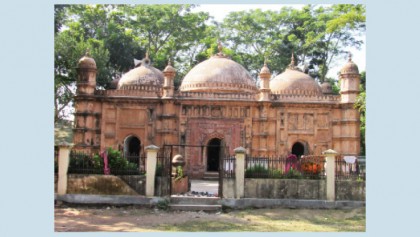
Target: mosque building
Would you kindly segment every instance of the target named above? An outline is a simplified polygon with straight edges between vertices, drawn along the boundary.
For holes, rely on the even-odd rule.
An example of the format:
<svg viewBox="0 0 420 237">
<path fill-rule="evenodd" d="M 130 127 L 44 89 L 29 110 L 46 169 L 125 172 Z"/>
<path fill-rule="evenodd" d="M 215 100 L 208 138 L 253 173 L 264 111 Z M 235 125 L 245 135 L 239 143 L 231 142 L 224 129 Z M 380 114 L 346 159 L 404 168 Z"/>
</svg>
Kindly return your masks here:
<svg viewBox="0 0 420 237">
<path fill-rule="evenodd" d="M 293 55 L 290 64 L 285 71 L 273 78 L 268 67 L 264 64 L 259 74 L 260 82 L 259 87 L 245 68 L 222 53 L 221 48 L 218 53 L 193 67 L 184 77 L 178 90 L 174 90 L 174 78 L 177 70 L 169 62 L 165 69 L 161 71 L 153 67 L 147 55 L 137 66 L 118 79 L 112 81 L 109 89 L 103 90 L 96 89 L 96 62 L 87 54 L 78 61 L 77 89 L 75 99 L 75 122 L 73 132 L 74 149 L 89 152 L 100 152 L 109 147 L 122 150 L 126 153 L 144 154 L 144 147 L 152 144 L 161 147 L 166 144 L 202 146 L 205 150 L 176 146 L 177 152 L 182 154 L 186 161 L 186 169 L 191 177 L 200 178 L 208 171 L 217 171 L 219 167 L 218 147 L 226 147 L 232 155 L 235 148 L 242 146 L 247 149 L 247 154 L 254 156 L 284 156 L 292 153 L 298 156 L 308 154 L 319 154 L 326 149 L 333 149 L 343 155 L 360 155 L 360 120 L 358 110 L 353 107 L 359 91 L 360 77 L 357 65 L 350 58 L 340 71 L 340 95 L 332 94 L 331 84 L 325 82 L 320 85 L 311 77 L 295 66 Z"/>
</svg>

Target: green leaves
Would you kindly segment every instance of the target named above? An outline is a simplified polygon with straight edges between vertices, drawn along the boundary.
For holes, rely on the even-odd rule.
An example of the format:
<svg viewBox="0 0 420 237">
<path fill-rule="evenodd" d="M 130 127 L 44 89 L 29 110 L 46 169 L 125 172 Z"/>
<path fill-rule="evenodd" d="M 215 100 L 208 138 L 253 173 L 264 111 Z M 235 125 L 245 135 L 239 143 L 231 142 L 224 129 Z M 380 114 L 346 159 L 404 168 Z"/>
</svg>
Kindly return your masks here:
<svg viewBox="0 0 420 237">
<path fill-rule="evenodd" d="M 359 47 L 362 42 L 355 37 L 365 30 L 365 7 L 361 5 L 342 4 L 327 6 L 306 5 L 301 9 L 287 7 L 277 10 L 267 11 L 257 10 L 230 12 L 221 24 L 208 22 L 210 15 L 205 12 L 192 12 L 194 5 L 165 4 L 161 5 L 107 5 L 55 5 L 55 72 L 56 98 L 56 118 L 59 118 L 61 109 L 71 103 L 72 93 L 76 76 L 74 70 L 78 60 L 84 53 L 87 47 L 91 49 L 91 54 L 97 64 L 98 72 L 97 87 L 106 87 L 111 80 L 119 77 L 124 73 L 133 68 L 133 58 L 142 59 L 148 50 L 154 67 L 163 70 L 167 64 L 168 58 L 172 59 L 177 72 L 175 86 L 179 85 L 182 78 L 193 66 L 217 53 L 217 39 L 222 40 L 223 52 L 242 65 L 257 79 L 265 57 L 269 60 L 269 68 L 274 75 L 282 72 L 290 62 L 292 50 L 299 65 L 307 64 L 311 75 L 320 81 L 324 81 L 329 69 L 336 58 L 342 55 L 346 47 Z"/>
<path fill-rule="evenodd" d="M 316 7 L 309 4 L 301 9 L 285 7 L 278 11 L 265 11 L 255 10 L 230 13 L 225 19 L 222 26 L 226 41 L 232 42 L 233 48 L 236 54 L 248 55 L 241 60 L 252 62 L 244 66 L 251 72 L 258 72 L 262 65 L 263 54 L 270 59 L 270 68 L 274 74 L 281 73 L 290 62 L 291 51 L 295 52 L 295 58 L 301 65 L 306 64 L 312 69 L 310 74 L 320 81 L 324 81 L 332 62 L 343 53 L 345 46 L 357 47 L 362 43 L 353 36 L 364 31 L 365 13 L 364 5 L 346 5 L 335 5 L 324 7 Z"/>
</svg>

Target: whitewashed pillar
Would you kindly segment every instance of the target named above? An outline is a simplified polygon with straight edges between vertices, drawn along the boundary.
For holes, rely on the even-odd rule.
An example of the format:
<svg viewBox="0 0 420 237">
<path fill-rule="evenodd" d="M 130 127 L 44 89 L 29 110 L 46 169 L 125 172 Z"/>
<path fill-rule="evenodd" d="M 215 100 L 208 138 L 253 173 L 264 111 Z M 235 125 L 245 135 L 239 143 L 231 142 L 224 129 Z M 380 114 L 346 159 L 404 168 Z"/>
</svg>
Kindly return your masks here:
<svg viewBox="0 0 420 237">
<path fill-rule="evenodd" d="M 238 199 L 242 197 L 244 197 L 244 193 L 245 165 L 245 159 L 246 149 L 242 147 L 237 147 L 239 148 L 234 149 L 236 162 L 235 173 L 236 180 L 235 185 L 235 197 Z"/>
<path fill-rule="evenodd" d="M 335 199 L 335 158 L 338 153 L 335 151 L 331 149 L 327 150 L 322 153 L 325 155 L 326 161 L 326 197 L 328 201 L 334 201 Z"/>
<path fill-rule="evenodd" d="M 69 159 L 69 156 L 71 148 L 71 145 L 65 142 L 58 145 L 59 149 L 58 162 L 58 175 L 57 190 L 57 194 L 62 195 L 66 194 L 67 190 L 67 175 L 70 157 Z"/>
<path fill-rule="evenodd" d="M 157 159 L 157 152 L 159 151 L 159 147 L 158 147 L 154 145 L 150 145 L 146 147 L 145 148 L 147 154 L 146 161 L 146 188 L 145 193 L 147 197 L 151 197 L 154 196 L 155 182 L 155 178 Z"/>
</svg>

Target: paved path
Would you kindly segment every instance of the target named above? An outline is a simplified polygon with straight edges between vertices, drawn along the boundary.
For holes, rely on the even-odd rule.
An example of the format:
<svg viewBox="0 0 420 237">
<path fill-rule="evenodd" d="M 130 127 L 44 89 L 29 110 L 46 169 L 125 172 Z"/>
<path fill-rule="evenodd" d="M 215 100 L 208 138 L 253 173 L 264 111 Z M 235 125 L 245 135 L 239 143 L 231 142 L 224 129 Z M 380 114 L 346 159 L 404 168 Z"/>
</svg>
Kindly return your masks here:
<svg viewBox="0 0 420 237">
<path fill-rule="evenodd" d="M 218 181 L 214 181 L 202 180 L 193 179 L 192 181 L 191 179 L 191 191 L 200 192 L 207 192 L 211 194 L 215 194 L 218 193 L 218 189 L 219 185 Z"/>
</svg>

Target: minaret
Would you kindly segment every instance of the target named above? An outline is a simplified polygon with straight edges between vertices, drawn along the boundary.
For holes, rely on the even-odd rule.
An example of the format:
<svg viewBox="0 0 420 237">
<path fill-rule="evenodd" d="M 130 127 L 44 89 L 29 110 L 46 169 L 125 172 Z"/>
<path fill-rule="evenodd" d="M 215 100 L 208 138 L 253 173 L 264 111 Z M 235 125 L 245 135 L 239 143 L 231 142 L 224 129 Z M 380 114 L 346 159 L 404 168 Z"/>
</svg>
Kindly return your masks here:
<svg viewBox="0 0 420 237">
<path fill-rule="evenodd" d="M 340 94 L 341 92 L 341 112 L 340 119 L 337 123 L 339 133 L 336 141 L 339 145 L 341 154 L 359 156 L 360 148 L 360 115 L 358 110 L 354 106 L 356 98 L 359 93 L 360 76 L 358 68 L 356 64 L 352 62 L 351 55 L 349 55 L 348 61 L 341 70 L 340 73 L 339 78 L 341 81 Z"/>
<path fill-rule="evenodd" d="M 174 94 L 174 80 L 176 73 L 176 71 L 174 67 L 172 67 L 171 62 L 171 61 L 169 58 L 168 64 L 164 70 L 163 72 L 164 74 L 163 96 L 163 98 L 172 98 Z"/>
<path fill-rule="evenodd" d="M 94 59 L 90 57 L 88 49 L 84 56 L 79 60 L 77 69 L 77 82 L 76 84 L 77 88 L 75 98 L 74 96 L 75 110 L 74 116 L 75 124 L 73 131 L 73 138 L 74 148 L 77 150 L 87 152 L 96 152 L 99 150 L 100 142 L 100 135 L 99 120 L 99 116 L 100 109 L 97 102 L 94 99 L 94 94 L 96 86 L 96 71 L 97 73 L 96 63 Z"/>
<path fill-rule="evenodd" d="M 271 74 L 266 62 L 268 60 L 264 60 L 264 65 L 260 72 L 259 76 L 261 80 L 260 89 L 260 97 L 259 101 L 270 101 L 270 95 L 271 89 L 270 91 L 269 83 L 271 76 Z"/>
<path fill-rule="evenodd" d="M 90 57 L 89 50 L 88 48 L 84 56 L 80 59 L 78 63 L 78 67 L 76 68 L 77 72 L 77 89 L 76 94 L 93 94 L 96 87 L 96 76 L 97 70 L 96 63 L 94 59 Z"/>
<path fill-rule="evenodd" d="M 348 62 L 344 66 L 341 70 L 340 73 L 339 78 L 341 81 L 340 89 L 341 99 L 341 103 L 355 103 L 357 95 L 359 94 L 360 76 L 358 68 L 356 64 L 352 61 L 351 54 L 349 54 Z"/>
</svg>

